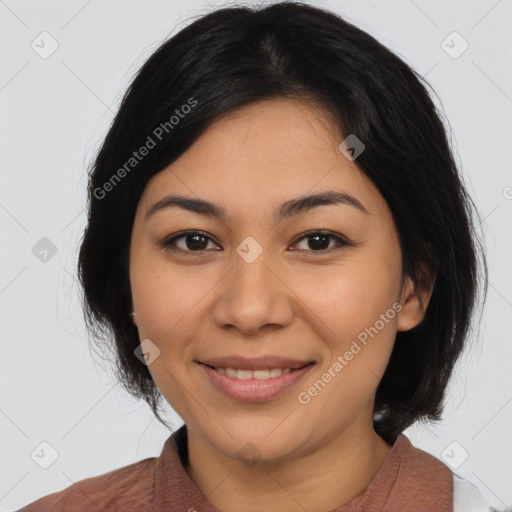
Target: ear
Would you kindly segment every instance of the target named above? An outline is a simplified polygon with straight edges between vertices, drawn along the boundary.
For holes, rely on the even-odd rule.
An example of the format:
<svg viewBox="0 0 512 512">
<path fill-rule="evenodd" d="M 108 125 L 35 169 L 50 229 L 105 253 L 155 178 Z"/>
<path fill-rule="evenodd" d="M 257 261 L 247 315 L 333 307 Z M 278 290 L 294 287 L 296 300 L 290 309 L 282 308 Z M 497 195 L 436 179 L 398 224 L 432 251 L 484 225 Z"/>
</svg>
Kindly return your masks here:
<svg viewBox="0 0 512 512">
<path fill-rule="evenodd" d="M 419 280 L 416 284 L 416 291 L 412 278 L 408 276 L 404 279 L 400 301 L 402 308 L 399 313 L 398 317 L 397 326 L 397 331 L 407 331 L 419 325 L 423 319 L 432 295 L 435 279 L 430 274 L 423 265 L 420 269 L 420 276 Z"/>
</svg>

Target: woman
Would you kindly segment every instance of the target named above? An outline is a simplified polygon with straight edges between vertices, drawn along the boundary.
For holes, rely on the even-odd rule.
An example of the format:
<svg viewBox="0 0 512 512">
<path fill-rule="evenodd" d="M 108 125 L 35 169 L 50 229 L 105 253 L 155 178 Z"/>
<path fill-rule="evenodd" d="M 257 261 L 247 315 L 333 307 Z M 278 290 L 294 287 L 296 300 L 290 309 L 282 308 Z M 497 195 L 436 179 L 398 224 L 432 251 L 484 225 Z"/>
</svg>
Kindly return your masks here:
<svg viewBox="0 0 512 512">
<path fill-rule="evenodd" d="M 472 205 L 455 164 L 440 117 L 419 76 L 374 38 L 330 12 L 299 3 L 279 3 L 263 8 L 236 7 L 220 9 L 198 19 L 162 45 L 142 67 L 127 92 L 90 173 L 88 221 L 78 260 L 87 322 L 93 333 L 111 332 L 116 346 L 121 381 L 134 396 L 146 398 L 158 419 L 161 395 L 186 423 L 168 438 L 160 455 L 83 481 L 28 505 L 22 511 L 107 510 L 271 511 L 458 510 L 462 486 L 468 486 L 441 461 L 412 445 L 402 431 L 420 419 L 440 420 L 445 390 L 454 365 L 463 350 L 485 264 L 475 232 Z M 479 510 L 476 493 L 463 510 Z"/>
</svg>

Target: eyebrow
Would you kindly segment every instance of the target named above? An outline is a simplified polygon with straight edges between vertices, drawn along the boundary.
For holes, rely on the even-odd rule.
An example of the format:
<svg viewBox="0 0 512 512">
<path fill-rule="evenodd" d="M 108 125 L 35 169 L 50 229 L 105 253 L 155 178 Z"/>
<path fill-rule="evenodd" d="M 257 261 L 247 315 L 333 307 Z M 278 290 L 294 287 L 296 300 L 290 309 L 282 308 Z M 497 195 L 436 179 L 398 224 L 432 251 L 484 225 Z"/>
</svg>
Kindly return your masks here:
<svg viewBox="0 0 512 512">
<path fill-rule="evenodd" d="M 344 192 L 334 191 L 326 191 L 320 193 L 294 198 L 283 203 L 274 210 L 274 218 L 278 221 L 309 211 L 316 207 L 324 205 L 350 205 L 366 215 L 371 215 L 368 211 L 358 199 Z M 157 202 L 146 211 L 145 218 L 147 219 L 158 211 L 171 207 L 179 207 L 185 210 L 199 214 L 224 220 L 226 219 L 226 211 L 222 206 L 202 199 L 193 198 L 176 195 L 170 195 L 163 198 Z"/>
</svg>

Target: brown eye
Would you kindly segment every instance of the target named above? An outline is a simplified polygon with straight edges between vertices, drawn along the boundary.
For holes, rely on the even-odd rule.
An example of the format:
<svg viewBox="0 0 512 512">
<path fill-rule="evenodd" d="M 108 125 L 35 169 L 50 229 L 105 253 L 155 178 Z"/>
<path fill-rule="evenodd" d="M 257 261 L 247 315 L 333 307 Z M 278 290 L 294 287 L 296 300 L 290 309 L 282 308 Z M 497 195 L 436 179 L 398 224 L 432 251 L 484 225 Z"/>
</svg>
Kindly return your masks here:
<svg viewBox="0 0 512 512">
<path fill-rule="evenodd" d="M 304 250 L 312 252 L 325 253 L 329 253 L 336 249 L 350 244 L 347 241 L 340 237 L 328 232 L 318 231 L 308 233 L 297 241 L 306 240 L 306 247 L 300 248 L 297 250 Z M 336 242 L 334 246 L 329 245 L 332 240 Z M 297 245 L 297 242 L 293 245 Z"/>
<path fill-rule="evenodd" d="M 164 241 L 161 244 L 164 248 L 172 250 L 177 250 L 185 252 L 202 252 L 207 250 L 208 244 L 212 239 L 201 232 L 197 231 L 192 231 L 188 232 L 185 232 Z"/>
</svg>

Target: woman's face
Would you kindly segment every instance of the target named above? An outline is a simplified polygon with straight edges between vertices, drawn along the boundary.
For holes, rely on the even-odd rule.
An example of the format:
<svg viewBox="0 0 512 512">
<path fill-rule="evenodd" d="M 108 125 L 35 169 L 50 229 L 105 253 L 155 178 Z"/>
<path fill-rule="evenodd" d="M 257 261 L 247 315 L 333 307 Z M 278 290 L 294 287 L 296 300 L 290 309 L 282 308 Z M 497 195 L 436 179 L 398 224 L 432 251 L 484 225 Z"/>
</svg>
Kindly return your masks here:
<svg viewBox="0 0 512 512">
<path fill-rule="evenodd" d="M 252 104 L 215 122 L 180 158 L 149 180 L 137 208 L 131 241 L 130 274 L 136 325 L 148 356 L 149 371 L 165 398 L 195 434 L 212 447 L 229 456 L 243 458 L 249 442 L 256 446 L 259 458 L 271 460 L 308 453 L 345 431 L 368 432 L 372 429 L 374 395 L 387 364 L 397 331 L 410 329 L 422 319 L 408 279 L 401 290 L 401 255 L 396 231 L 389 207 L 374 185 L 338 147 L 344 138 L 331 123 L 306 104 L 281 99 Z M 213 215 L 205 206 L 198 211 L 162 202 L 168 195 L 215 203 L 224 216 Z M 294 206 L 290 201 L 326 192 L 350 195 L 355 200 L 318 205 L 311 201 Z M 204 365 L 247 370 L 226 374 Z M 170 241 L 184 231 L 199 232 Z M 305 367 L 278 374 L 281 368 Z"/>
</svg>

